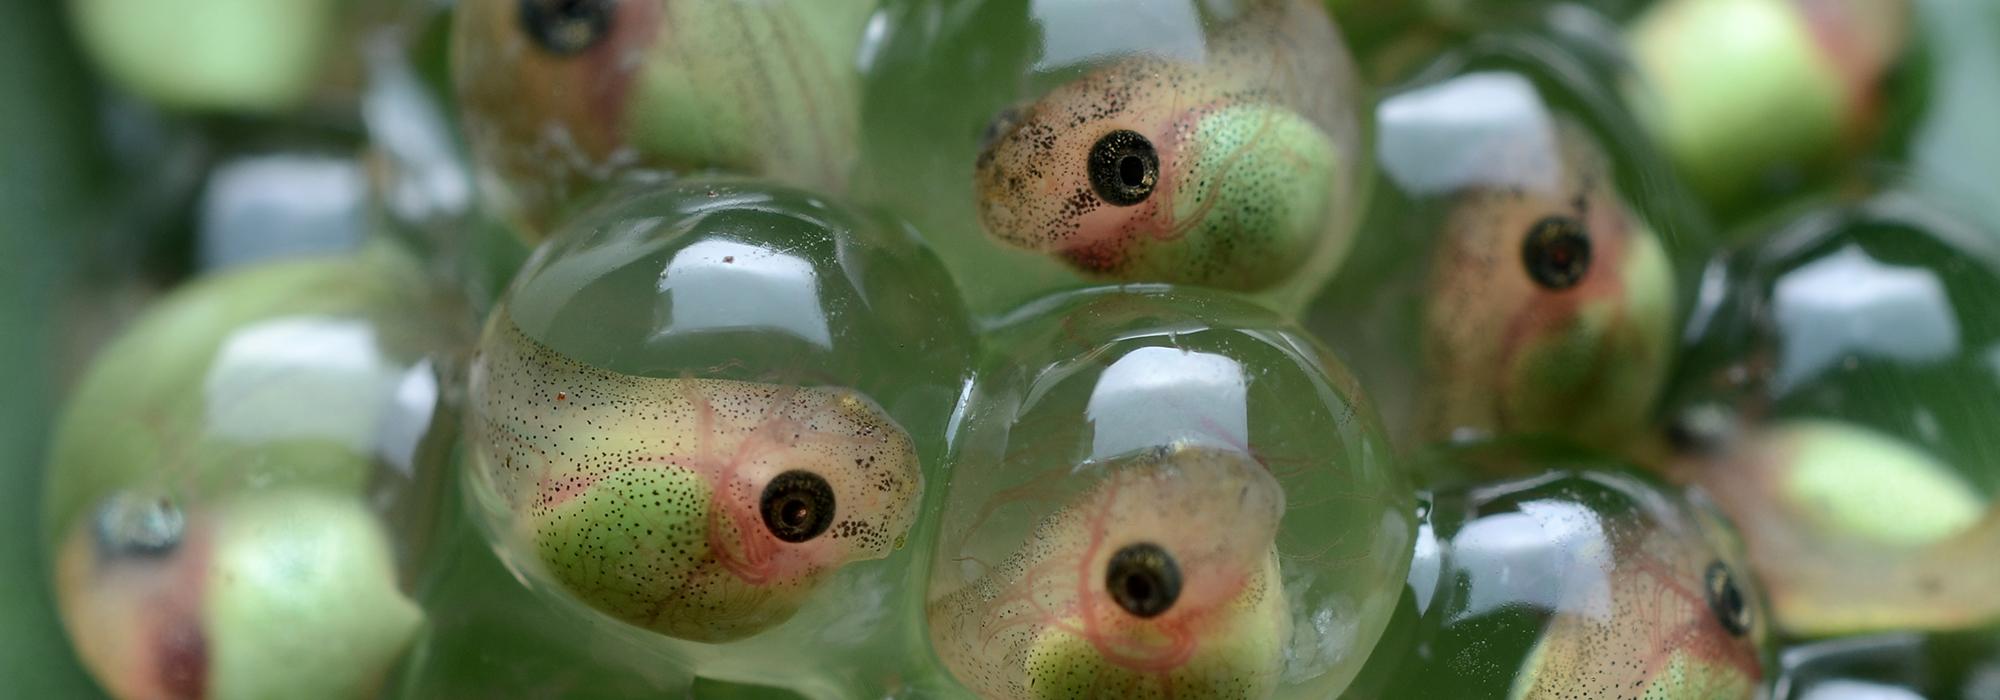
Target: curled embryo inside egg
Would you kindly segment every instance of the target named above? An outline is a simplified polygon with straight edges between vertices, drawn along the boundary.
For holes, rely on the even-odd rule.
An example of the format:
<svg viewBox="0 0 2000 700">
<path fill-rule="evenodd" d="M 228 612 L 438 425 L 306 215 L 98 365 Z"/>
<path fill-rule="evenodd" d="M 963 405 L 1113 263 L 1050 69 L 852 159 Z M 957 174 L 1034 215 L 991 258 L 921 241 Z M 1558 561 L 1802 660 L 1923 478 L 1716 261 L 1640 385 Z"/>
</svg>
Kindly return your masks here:
<svg viewBox="0 0 2000 700">
<path fill-rule="evenodd" d="M 1285 497 L 1276 480 L 1257 462 L 1232 450 L 1174 445 L 1111 463 L 1095 486 L 1049 517 L 1010 556 L 980 579 L 930 602 L 931 636 L 938 653 L 961 680 L 986 697 L 1009 698 L 1112 696 L 1143 698 L 1244 698 L 1268 696 L 1274 690 L 1290 623 L 1280 582 L 1275 536 Z"/>
<path fill-rule="evenodd" d="M 555 353 L 504 322 L 494 324 L 474 372 L 474 432 L 482 477 L 513 516 L 509 536 L 526 545 L 540 567 L 578 599 L 611 616 L 669 636 L 698 641 L 727 641 L 755 634 L 789 619 L 824 578 L 848 562 L 882 558 L 899 545 L 914 520 L 922 479 L 910 437 L 869 399 L 849 389 L 713 379 L 637 377 L 591 367 Z"/>
</svg>

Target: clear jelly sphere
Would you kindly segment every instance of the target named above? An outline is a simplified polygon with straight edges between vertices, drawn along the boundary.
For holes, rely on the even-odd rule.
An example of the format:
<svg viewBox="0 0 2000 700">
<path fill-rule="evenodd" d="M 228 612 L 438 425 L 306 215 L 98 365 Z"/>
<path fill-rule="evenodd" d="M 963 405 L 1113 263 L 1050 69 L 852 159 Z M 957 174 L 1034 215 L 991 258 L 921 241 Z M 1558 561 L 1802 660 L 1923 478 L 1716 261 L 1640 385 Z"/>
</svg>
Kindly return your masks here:
<svg viewBox="0 0 2000 700">
<path fill-rule="evenodd" d="M 746 180 L 683 180 L 618 194 L 574 219 L 537 251 L 490 318 L 470 372 L 468 434 L 473 517 L 486 526 L 503 561 L 569 615 L 567 626 L 600 630 L 597 643 L 624 649 L 683 690 L 696 678 L 772 684 L 824 696 L 876 692 L 922 665 L 909 636 L 920 516 L 942 482 L 945 423 L 969 362 L 970 330 L 945 272 L 907 229 L 801 191 Z M 802 660 L 775 669 L 770 658 Z"/>
<path fill-rule="evenodd" d="M 1392 627 L 1347 697 L 1680 698 L 1759 698 L 1769 662 L 1770 627 L 1758 587 L 1741 558 L 1741 548 L 1715 511 L 1617 461 L 1561 443 L 1512 440 L 1432 451 L 1424 457 L 1434 468 L 1523 475 L 1438 491 L 1426 505 L 1408 583 Z"/>
<path fill-rule="evenodd" d="M 986 355 L 953 425 L 952 466 L 927 596 L 931 642 L 951 674 L 983 697 L 1007 698 L 1104 694 L 1128 697 L 1326 697 L 1346 686 L 1387 622 L 1410 557 L 1413 494 L 1388 453 L 1372 410 L 1336 359 L 1274 313 L 1216 292 L 1158 286 L 1091 289 L 1048 297 L 1011 314 L 986 342 Z"/>
<path fill-rule="evenodd" d="M 108 692 L 119 698 L 223 696 L 370 697 L 416 636 L 424 615 L 405 591 L 432 552 L 424 536 L 434 518 L 446 452 L 455 436 L 446 384 L 467 334 L 453 332 L 462 310 L 432 292 L 416 263 L 382 246 L 355 255 L 250 266 L 204 279 L 166 298 L 96 359 L 64 411 L 49 462 L 44 508 L 60 612 L 80 657 Z"/>
<path fill-rule="evenodd" d="M 1659 161 L 1650 155 L 1598 76 L 1560 41 L 1525 34 L 1491 38 L 1444 54 L 1388 94 L 1376 107 L 1377 159 L 1383 176 L 1352 259 L 1318 297 L 1307 321 L 1317 336 L 1344 354 L 1381 405 L 1398 447 L 1500 434 L 1551 434 L 1614 450 L 1646 428 L 1671 364 L 1675 337 L 1697 265 L 1681 262 L 1712 240 Z"/>
<path fill-rule="evenodd" d="M 1908 628 L 1957 629 L 2000 621 L 2000 604 L 1990 593 L 2000 582 L 2000 567 L 1980 565 L 2000 542 L 2000 510 L 1991 507 L 2000 479 L 2000 439 L 1990 428 L 2000 411 L 2000 320 L 1989 308 L 2000 295 L 2000 233 L 1932 198 L 1897 186 L 1852 201 L 1817 201 L 1773 216 L 1750 243 L 1719 255 L 1705 273 L 1703 302 L 1687 330 L 1689 344 L 1673 390 L 1672 461 L 1684 477 L 1703 485 L 1743 528 L 1754 561 L 1772 589 L 1778 620 L 1792 634 L 1813 635 Z"/>
</svg>

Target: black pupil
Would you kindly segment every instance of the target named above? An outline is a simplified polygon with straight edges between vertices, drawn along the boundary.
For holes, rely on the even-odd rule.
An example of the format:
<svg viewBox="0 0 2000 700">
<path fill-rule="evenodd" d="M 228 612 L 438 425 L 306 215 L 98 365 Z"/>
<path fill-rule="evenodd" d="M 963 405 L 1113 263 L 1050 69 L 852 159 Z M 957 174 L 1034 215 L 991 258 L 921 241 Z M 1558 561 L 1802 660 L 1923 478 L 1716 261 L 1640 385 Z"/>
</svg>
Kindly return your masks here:
<svg viewBox="0 0 2000 700">
<path fill-rule="evenodd" d="M 1150 618 L 1168 611 L 1177 599 L 1181 585 L 1180 573 L 1173 557 L 1163 548 L 1151 543 L 1139 543 L 1123 547 L 1114 553 L 1108 565 L 1106 575 L 1106 588 L 1118 605 L 1132 615 L 1143 618 Z"/>
<path fill-rule="evenodd" d="M 1087 159 L 1087 171 L 1092 189 L 1102 201 L 1115 206 L 1131 206 L 1145 201 L 1150 195 L 1157 183 L 1159 171 L 1158 155 L 1153 146 L 1142 134 L 1128 130 L 1117 130 L 1104 135 L 1093 146 Z"/>
<path fill-rule="evenodd" d="M 1135 156 L 1127 155 L 1120 159 L 1119 168 L 1121 183 L 1128 187 L 1139 187 L 1144 184 L 1145 170 L 1146 166 L 1144 161 Z"/>
<path fill-rule="evenodd" d="M 1151 599 L 1152 586 L 1148 578 L 1140 576 L 1130 576 L 1125 581 L 1126 596 L 1135 599 Z"/>
<path fill-rule="evenodd" d="M 1741 590 L 1737 587 L 1727 566 L 1718 561 L 1711 564 L 1706 573 L 1708 601 L 1719 622 L 1730 634 L 1740 637 L 1747 633 L 1750 626 L 1749 611 Z"/>
<path fill-rule="evenodd" d="M 829 483 L 822 477 L 809 471 L 793 470 L 779 474 L 767 483 L 760 499 L 760 508 L 765 526 L 776 539 L 791 543 L 800 543 L 816 538 L 827 530 L 832 523 L 835 507 L 834 493 Z"/>
<path fill-rule="evenodd" d="M 1541 287 L 1555 291 L 1569 289 L 1579 283 L 1589 271 L 1592 254 L 1591 241 L 1582 223 L 1575 218 L 1564 216 L 1551 216 L 1534 223 L 1523 243 L 1522 261 L 1531 279 Z"/>
<path fill-rule="evenodd" d="M 578 53 L 591 48 L 608 33 L 616 0 L 521 0 L 520 15 L 524 30 L 534 42 L 549 53 L 566 56 Z"/>
</svg>

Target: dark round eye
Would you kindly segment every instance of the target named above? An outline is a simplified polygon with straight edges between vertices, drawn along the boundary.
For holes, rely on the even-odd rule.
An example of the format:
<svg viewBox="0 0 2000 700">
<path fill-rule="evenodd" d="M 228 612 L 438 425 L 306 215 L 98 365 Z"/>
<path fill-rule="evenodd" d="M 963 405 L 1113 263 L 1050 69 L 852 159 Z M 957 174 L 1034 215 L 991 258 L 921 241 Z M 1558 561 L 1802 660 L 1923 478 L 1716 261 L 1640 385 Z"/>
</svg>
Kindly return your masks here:
<svg viewBox="0 0 2000 700">
<path fill-rule="evenodd" d="M 760 506 L 763 522 L 772 535 L 783 542 L 800 543 L 813 539 L 826 531 L 833 521 L 835 508 L 835 496 L 830 484 L 821 476 L 805 470 L 792 470 L 780 474 L 770 480 L 761 495 Z"/>
<path fill-rule="evenodd" d="M 1117 130 L 1104 135 L 1093 146 L 1089 154 L 1087 166 L 1091 186 L 1100 199 L 1114 206 L 1129 206 L 1139 204 L 1148 198 L 1156 185 L 1159 173 L 1159 159 L 1153 145 L 1141 134 L 1128 130 Z"/>
<path fill-rule="evenodd" d="M 1747 601 L 1728 567 L 1719 560 L 1710 564 L 1705 575 L 1705 589 L 1709 606 L 1724 629 L 1734 636 L 1741 637 L 1749 631 L 1752 623 L 1751 614 Z"/>
<path fill-rule="evenodd" d="M 101 504 L 94 515 L 93 532 L 100 552 L 107 556 L 158 557 L 172 552 L 182 540 L 185 532 L 185 515 L 175 504 L 164 498 L 151 498 L 121 493 L 110 497 Z"/>
<path fill-rule="evenodd" d="M 608 35 L 617 0 L 520 0 L 520 21 L 525 32 L 536 44 L 549 53 L 561 56 L 568 56 L 587 50 Z"/>
<path fill-rule="evenodd" d="M 1174 559 L 1164 548 L 1150 543 L 1137 543 L 1122 548 L 1115 552 L 1109 561 L 1106 574 L 1106 588 L 1115 602 L 1126 611 L 1140 618 L 1150 618 L 1166 612 L 1177 600 L 1182 584 L 1181 574 Z"/>
<path fill-rule="evenodd" d="M 1539 286 L 1552 291 L 1565 290 L 1578 284 L 1589 271 L 1592 257 L 1591 241 L 1582 223 L 1576 219 L 1565 216 L 1551 216 L 1536 222 L 1530 229 L 1522 245 L 1522 261 L 1529 275 Z"/>
</svg>

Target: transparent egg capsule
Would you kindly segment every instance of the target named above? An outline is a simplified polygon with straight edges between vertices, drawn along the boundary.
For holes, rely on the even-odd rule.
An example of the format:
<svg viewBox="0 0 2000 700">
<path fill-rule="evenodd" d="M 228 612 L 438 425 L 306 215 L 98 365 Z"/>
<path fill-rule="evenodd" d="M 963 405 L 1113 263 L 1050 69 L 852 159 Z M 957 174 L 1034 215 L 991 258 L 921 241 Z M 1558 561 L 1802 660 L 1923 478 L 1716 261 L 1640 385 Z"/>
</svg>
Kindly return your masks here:
<svg viewBox="0 0 2000 700">
<path fill-rule="evenodd" d="M 927 598 L 931 646 L 955 678 L 982 697 L 1326 697 L 1346 686 L 1387 623 L 1410 553 L 1412 492 L 1392 463 L 1366 400 L 1331 356 L 1273 313 L 1216 292 L 1149 286 L 1092 289 L 1045 298 L 1012 314 L 986 345 L 987 357 L 961 406 Z"/>
<path fill-rule="evenodd" d="M 96 359 L 64 411 L 49 462 L 44 506 L 59 612 L 84 665 L 114 697 L 371 697 L 409 645 L 425 616 L 404 591 L 429 552 L 422 534 L 432 519 L 445 454 L 454 436 L 443 379 L 455 365 L 457 306 L 431 292 L 416 263 L 382 246 L 349 256 L 250 266 L 202 280 L 166 298 Z"/>
<path fill-rule="evenodd" d="M 945 420 L 969 363 L 970 330 L 945 272 L 903 227 L 866 217 L 807 193 L 748 181 L 684 180 L 669 186 L 628 191 L 586 211 L 539 249 L 491 316 L 470 372 L 468 489 L 502 559 L 553 602 L 575 609 L 571 625 L 598 626 L 618 643 L 654 651 L 689 682 L 695 677 L 813 687 L 840 695 L 875 692 L 911 658 L 898 646 L 911 606 L 899 605 L 923 500 L 939 480 Z M 770 658 L 813 659 L 789 668 L 771 669 Z"/>
<path fill-rule="evenodd" d="M 868 49 L 862 196 L 912 218 L 940 250 L 977 310 L 994 313 L 1077 279 L 1178 283 L 1258 293 L 1282 308 L 1296 309 L 1346 255 L 1368 176 L 1357 80 L 1337 30 L 1317 1 L 1261 0 L 1233 2 L 972 2 L 968 3 L 886 2 Z"/>
<path fill-rule="evenodd" d="M 468 141 L 485 173 L 481 184 L 489 199 L 520 218 L 531 238 L 540 239 L 563 210 L 610 181 L 630 173 L 714 170 L 749 174 L 829 192 L 843 191 L 857 150 L 860 85 L 856 54 L 874 3 L 867 0 L 721 0 L 694 2 L 659 0 L 470 0 L 458 4 L 454 24 L 454 74 Z"/>
<path fill-rule="evenodd" d="M 2000 567 L 1981 565 L 2000 549 L 2000 510 L 1991 505 L 2000 481 L 2000 439 L 1990 428 L 2000 409 L 2000 319 L 1989 308 L 2000 295 L 2000 236 L 1931 197 L 1893 187 L 1853 202 L 1817 202 L 1779 215 L 1759 240 L 1723 255 L 1706 271 L 1704 303 L 1688 330 L 1691 343 L 1675 383 L 1668 458 L 1679 477 L 1704 486 L 1743 528 L 1753 562 L 1769 585 L 1779 625 L 1795 635 L 1818 635 L 1904 628 L 1956 629 L 2000 622 Z"/>
<path fill-rule="evenodd" d="M 1351 261 L 1316 300 L 1308 321 L 1315 333 L 1350 359 L 1383 408 L 1392 436 L 1403 449 L 1431 441 L 1505 434 L 1548 434 L 1609 448 L 1644 430 L 1667 374 L 1688 281 L 1676 277 L 1699 266 L 1677 262 L 1709 238 L 1670 180 L 1610 103 L 1605 89 L 1554 41 L 1487 42 L 1445 55 L 1378 104 L 1377 159 L 1385 176 Z"/>
<path fill-rule="evenodd" d="M 1756 585 L 1750 580 L 1732 535 L 1712 511 L 1614 461 L 1558 443 L 1512 441 L 1433 451 L 1424 459 L 1447 462 L 1438 468 L 1531 475 L 1458 487 L 1436 494 L 1423 511 L 1408 584 L 1391 628 L 1347 698 L 1432 697 L 1746 699 L 1760 697 L 1768 655 L 1769 628 Z"/>
</svg>

